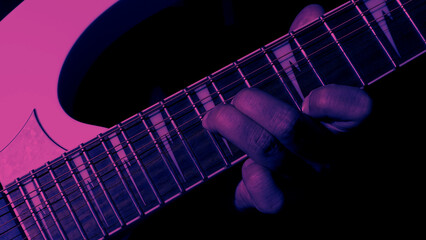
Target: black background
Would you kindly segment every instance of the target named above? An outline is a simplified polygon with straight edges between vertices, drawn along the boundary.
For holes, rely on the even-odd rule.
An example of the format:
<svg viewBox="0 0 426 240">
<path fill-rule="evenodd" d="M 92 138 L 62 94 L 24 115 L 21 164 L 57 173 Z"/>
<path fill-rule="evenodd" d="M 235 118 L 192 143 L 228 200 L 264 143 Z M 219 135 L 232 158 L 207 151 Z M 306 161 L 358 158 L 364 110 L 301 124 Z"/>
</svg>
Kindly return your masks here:
<svg viewBox="0 0 426 240">
<path fill-rule="evenodd" d="M 205 238 L 251 237 L 291 239 L 309 237 L 379 237 L 414 234 L 422 225 L 419 220 L 424 217 L 422 209 L 423 175 L 424 112 L 423 86 L 425 59 L 424 55 L 366 89 L 374 101 L 373 113 L 364 124 L 352 132 L 340 137 L 343 149 L 339 149 L 340 160 L 332 164 L 331 172 L 325 176 L 288 183 L 287 205 L 279 215 L 266 215 L 250 211 L 242 213 L 235 210 L 233 206 L 234 190 L 241 177 L 239 166 L 227 171 L 149 216 L 132 229 L 131 239 L 174 237 L 194 239 Z M 302 8 L 313 1 L 304 0 L 292 1 L 249 1 L 237 0 L 195 1 L 182 1 L 182 2 L 157 14 L 138 25 L 119 39 L 104 52 L 87 73 L 79 89 L 72 113 L 73 117 L 81 121 L 108 127 L 121 121 L 157 101 L 162 88 L 165 97 L 175 92 L 286 33 L 293 19 Z M 345 1 L 315 1 L 323 6 L 327 12 Z"/>
</svg>

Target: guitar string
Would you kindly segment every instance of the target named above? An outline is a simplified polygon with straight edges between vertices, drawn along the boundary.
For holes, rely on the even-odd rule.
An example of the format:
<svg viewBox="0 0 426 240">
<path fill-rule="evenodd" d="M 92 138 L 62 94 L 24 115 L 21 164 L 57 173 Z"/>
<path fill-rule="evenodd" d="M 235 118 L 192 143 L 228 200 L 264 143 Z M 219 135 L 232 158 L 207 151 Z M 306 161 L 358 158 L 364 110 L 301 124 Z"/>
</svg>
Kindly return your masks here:
<svg viewBox="0 0 426 240">
<path fill-rule="evenodd" d="M 120 184 L 119 182 L 118 184 Z M 43 217 L 42 219 L 44 219 Z M 71 201 L 72 201 L 72 200 L 71 199 Z M 75 209 L 75 211 L 76 211 L 76 210 Z M 46 217 L 47 217 L 47 216 L 46 215 Z M 53 225 L 52 224 L 52 226 L 53 226 Z M 44 229 L 44 226 L 43 227 Z M 49 225 L 49 227 L 50 227 L 50 226 Z"/>
<path fill-rule="evenodd" d="M 224 89 L 229 87 L 229 86 L 239 82 L 243 78 L 240 78 L 235 81 L 227 85 L 221 89 L 206 97 L 193 104 L 195 105 L 210 97 L 215 94 L 220 94 L 220 91 Z M 256 72 L 260 69 L 266 66 L 273 64 L 274 63 L 269 63 L 267 64 L 262 66 L 250 73 L 246 75 L 247 77 Z M 172 117 L 164 120 L 171 120 L 173 116 L 178 114 L 183 111 L 189 108 L 191 109 L 195 106 L 190 106 L 185 108 L 171 116 Z M 154 128 L 156 125 L 164 123 L 164 121 L 156 124 L 148 128 L 147 130 L 155 130 L 151 128 Z M 331 43 L 322 48 L 325 48 L 334 44 L 334 42 Z M 313 55 L 322 50 L 323 49 L 320 49 L 315 52 L 309 56 Z M 340 38 L 342 39 L 347 36 L 351 34 L 352 32 Z M 106 151 L 111 150 L 118 146 L 114 146 L 109 149 Z M 298 61 L 300 65 L 300 61 L 304 61 L 305 59 L 306 58 L 302 58 L 302 59 Z M 299 50 L 299 48 L 296 49 L 291 52 L 293 52 Z M 144 131 L 138 134 L 146 133 L 144 129 Z M 278 59 L 272 61 L 276 61 L 281 58 L 280 56 Z M 118 144 L 122 144 L 126 142 L 121 142 Z M 279 71 L 285 71 L 286 69 L 284 69 Z M 360 29 L 355 29 L 354 32 L 358 30 Z M 96 159 L 97 156 L 92 157 Z M 283 56 L 290 54 L 288 53 L 284 55 Z M 79 167 L 78 165 L 74 170 Z M 327 34 L 329 32 L 327 32 L 323 34 Z M 364 25 L 360 28 L 365 27 Z M 136 135 L 132 137 L 132 138 L 137 136 Z M 162 137 L 164 136 L 160 136 L 160 138 Z"/>
<path fill-rule="evenodd" d="M 111 170 L 108 172 L 116 170 L 114 169 L 112 170 Z M 25 194 L 27 195 L 31 194 L 29 193 Z M 251 73 L 249 74 L 251 74 L 255 72 L 255 71 Z M 187 124 L 185 123 L 183 124 L 181 125 L 183 125 Z M 127 155 L 124 157 L 129 157 Z M 193 121 L 191 120 L 187 122 Z M 116 146 L 112 148 L 118 147 Z M 226 100 L 228 101 L 231 99 Z M 119 184 L 122 182 L 117 183 Z M 262 65 L 261 69 L 263 67 Z M 272 75 L 275 76 L 275 74 Z M 199 117 L 195 118 L 196 119 Z M 120 150 L 115 150 L 118 151 Z M 93 160 L 95 157 L 92 159 Z M 103 194 L 102 192 L 101 195 Z M 395 10 L 394 8 L 393 10 Z M 313 55 L 312 53 L 311 55 Z M 303 58 L 302 60 L 304 60 Z M 269 65 L 268 63 L 267 65 Z M 155 161 L 154 159 L 153 161 Z M 342 36 L 342 38 L 343 38 L 343 37 Z M 297 50 L 297 49 L 296 48 L 296 50 Z M 260 83 L 260 82 L 259 81 L 259 83 Z M 220 91 L 220 90 L 219 89 L 219 91 Z M 201 101 L 201 100 L 200 99 L 200 101 Z M 195 104 L 194 103 L 194 105 L 195 105 Z M 180 125 L 180 127 L 181 127 L 181 126 Z M 160 136 L 160 138 L 161 138 L 161 137 Z M 119 160 L 120 160 L 120 159 L 119 158 Z M 157 160 L 158 160 L 158 159 L 157 158 Z M 100 170 L 99 169 L 99 171 L 100 171 Z M 84 180 L 84 179 L 83 178 L 83 180 Z M 46 183 L 46 185 L 47 185 L 47 184 Z M 35 189 L 35 191 L 36 191 L 36 190 Z M 44 206 L 44 208 L 45 208 L 45 207 Z"/>
<path fill-rule="evenodd" d="M 103 193 L 99 194 L 101 195 L 97 195 L 99 196 L 103 195 Z M 74 211 L 78 211 L 78 209 L 74 209 Z M 76 199 L 74 199 L 69 201 L 72 202 L 74 200 Z M 119 182 L 115 185 L 120 184 L 120 182 Z M 54 226 L 52 225 L 50 226 L 48 226 L 48 228 L 52 226 Z M 41 220 L 43 219 L 45 218 L 41 218 Z M 113 171 L 112 169 L 111 171 Z M 84 207 L 83 205 L 82 207 Z M 31 217 L 30 215 L 29 217 Z M 46 217 L 48 217 L 47 215 Z M 44 229 L 44 226 L 43 227 Z"/>
</svg>

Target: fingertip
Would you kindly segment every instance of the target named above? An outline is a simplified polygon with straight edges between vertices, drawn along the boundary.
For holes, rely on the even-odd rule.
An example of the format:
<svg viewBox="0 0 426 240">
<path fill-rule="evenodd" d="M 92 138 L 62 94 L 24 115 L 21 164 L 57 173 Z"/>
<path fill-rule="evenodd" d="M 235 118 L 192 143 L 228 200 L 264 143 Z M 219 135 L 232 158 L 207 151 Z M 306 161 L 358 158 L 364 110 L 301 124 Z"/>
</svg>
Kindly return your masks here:
<svg viewBox="0 0 426 240">
<path fill-rule="evenodd" d="M 315 118 L 330 118 L 336 121 L 357 121 L 363 119 L 371 113 L 372 103 L 371 99 L 365 91 L 355 87 L 331 84 L 313 90 L 304 100 L 302 107 L 303 113 Z"/>
<path fill-rule="evenodd" d="M 282 208 L 284 204 L 284 196 L 283 192 L 279 188 L 274 181 L 271 171 L 261 165 L 258 164 L 249 158 L 244 164 L 242 169 L 243 181 L 243 186 L 242 184 L 240 192 L 251 198 L 246 197 L 245 200 L 249 199 L 251 206 L 256 208 L 259 211 L 266 214 L 274 214 L 279 212 Z"/>
<path fill-rule="evenodd" d="M 305 114 L 309 115 L 310 105 L 310 94 L 303 100 L 302 107 L 302 112 Z"/>
<path fill-rule="evenodd" d="M 292 24 L 291 23 L 290 31 L 293 31 L 299 29 L 315 20 L 324 14 L 324 10 L 321 5 L 315 4 L 310 4 L 302 9 L 296 17 Z"/>
<path fill-rule="evenodd" d="M 252 208 L 254 207 L 250 195 L 247 190 L 246 186 L 245 186 L 243 181 L 241 180 L 237 186 L 235 193 L 234 202 L 234 204 L 237 210 L 240 211 L 244 211 L 250 208 Z"/>
<path fill-rule="evenodd" d="M 202 120 L 202 125 L 205 129 L 209 129 L 208 122 L 208 120 L 207 120 L 210 113 L 210 111 L 206 112 L 206 114 L 202 117 L 201 122 Z"/>
</svg>

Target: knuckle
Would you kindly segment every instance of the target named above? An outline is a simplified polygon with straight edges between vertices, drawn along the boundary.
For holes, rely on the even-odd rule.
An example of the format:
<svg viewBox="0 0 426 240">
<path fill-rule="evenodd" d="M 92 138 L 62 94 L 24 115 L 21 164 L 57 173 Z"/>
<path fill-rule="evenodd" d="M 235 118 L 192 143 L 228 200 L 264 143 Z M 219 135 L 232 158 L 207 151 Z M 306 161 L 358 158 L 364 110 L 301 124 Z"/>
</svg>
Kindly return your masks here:
<svg viewBox="0 0 426 240">
<path fill-rule="evenodd" d="M 232 104 L 236 106 L 243 105 L 241 104 L 246 104 L 252 101 L 256 95 L 260 90 L 253 88 L 245 88 L 241 90 L 233 97 Z"/>
<path fill-rule="evenodd" d="M 285 139 L 291 136 L 294 128 L 296 124 L 300 117 L 300 113 L 296 110 L 290 109 L 288 109 L 284 111 L 276 111 L 272 117 L 271 120 L 273 128 L 272 131 L 275 136 L 279 139 Z"/>
<path fill-rule="evenodd" d="M 208 115 L 208 125 L 213 127 L 211 128 L 216 129 L 218 125 L 221 125 L 229 123 L 229 121 L 233 114 L 233 107 L 223 104 L 217 106 L 210 111 Z"/>
<path fill-rule="evenodd" d="M 250 142 L 250 146 L 253 146 L 253 150 L 255 154 L 258 154 L 262 156 L 269 156 L 277 152 L 279 144 L 275 137 L 274 137 L 266 130 L 262 128 L 258 130 L 253 132 L 250 136 L 248 140 Z"/>
</svg>

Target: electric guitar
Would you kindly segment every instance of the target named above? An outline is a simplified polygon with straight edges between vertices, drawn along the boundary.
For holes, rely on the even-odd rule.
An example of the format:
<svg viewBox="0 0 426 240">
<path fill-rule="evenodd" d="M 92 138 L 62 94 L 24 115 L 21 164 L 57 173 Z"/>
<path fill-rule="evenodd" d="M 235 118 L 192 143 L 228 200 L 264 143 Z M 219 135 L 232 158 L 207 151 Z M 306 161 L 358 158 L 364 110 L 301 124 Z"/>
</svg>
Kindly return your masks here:
<svg viewBox="0 0 426 240">
<path fill-rule="evenodd" d="M 326 84 L 342 84 L 361 87 L 369 85 L 426 52 L 426 4 L 421 0 L 356 0 L 346 3 L 299 30 L 290 33 L 260 48 L 109 129 L 80 123 L 69 117 L 61 108 L 67 108 L 67 103 L 60 104 L 56 95 L 60 76 L 73 76 L 80 73 L 67 73 L 67 64 L 77 57 L 69 54 L 90 32 L 92 26 L 106 20 L 103 16 L 123 7 L 126 1 L 118 2 L 114 0 L 97 1 L 77 0 L 70 1 L 40 0 L 25 0 L 0 22 L 0 109 L 3 115 L 0 126 L 0 181 L 3 185 L 0 195 L 0 239 L 93 239 L 106 238 L 139 221 L 147 215 L 246 158 L 245 154 L 225 139 L 203 129 L 201 125 L 201 117 L 216 105 L 230 102 L 235 94 L 243 88 L 257 87 L 299 108 L 311 90 Z M 150 15 L 129 14 L 127 23 L 111 29 L 109 38 L 95 46 L 98 54 L 120 35 Z M 165 0 L 150 4 L 140 4 L 155 12 L 176 1 Z M 61 87 L 75 93 L 76 83 Z M 96 53 L 92 59 L 81 59 L 85 66 L 96 59 Z"/>
</svg>

